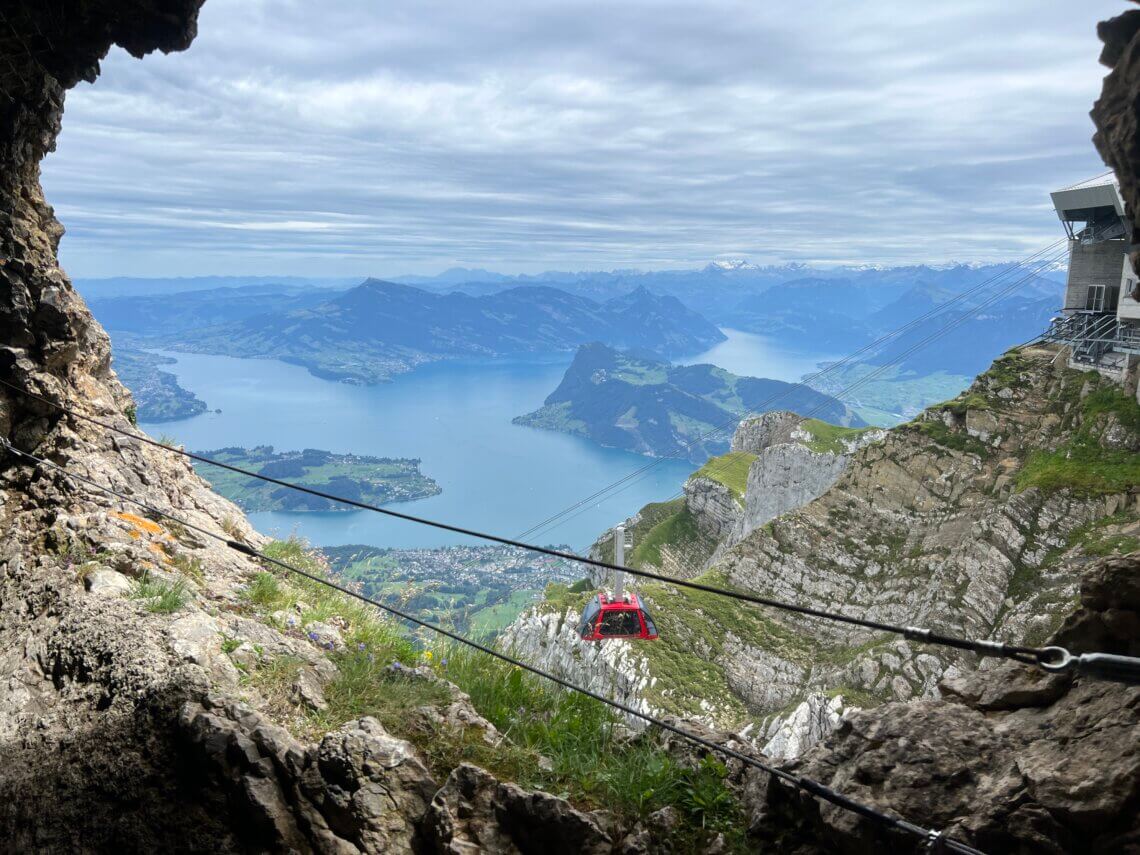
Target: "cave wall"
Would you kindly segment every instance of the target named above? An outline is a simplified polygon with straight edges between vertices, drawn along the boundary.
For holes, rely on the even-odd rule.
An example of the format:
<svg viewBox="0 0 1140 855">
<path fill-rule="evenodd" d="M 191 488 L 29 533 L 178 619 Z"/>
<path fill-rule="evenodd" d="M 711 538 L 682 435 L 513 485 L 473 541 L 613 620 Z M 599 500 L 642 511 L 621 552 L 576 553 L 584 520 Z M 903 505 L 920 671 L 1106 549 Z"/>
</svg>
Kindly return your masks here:
<svg viewBox="0 0 1140 855">
<path fill-rule="evenodd" d="M 63 230 L 40 187 L 40 162 L 54 147 L 60 130 L 66 91 L 82 81 L 94 82 L 100 62 L 114 44 L 139 57 L 155 50 L 169 51 L 186 49 L 196 35 L 197 13 L 204 0 L 7 0 L 0 8 L 0 377 L 62 403 L 98 403 L 104 412 L 122 411 L 130 399 L 110 371 L 110 344 L 58 264 L 57 249 Z M 0 432 L 28 450 L 39 446 L 58 419 L 58 413 L 0 386 Z"/>
<path fill-rule="evenodd" d="M 1111 70 L 1104 79 L 1101 95 L 1095 103 L 1090 115 L 1096 127 L 1093 142 L 1107 165 L 1115 172 L 1132 226 L 1132 246 L 1140 243 L 1140 105 L 1140 11 L 1133 9 L 1098 25 L 1098 34 L 1104 45 L 1099 61 Z M 1133 266 L 1140 270 L 1140 248 L 1133 248 L 1130 255 Z"/>
</svg>

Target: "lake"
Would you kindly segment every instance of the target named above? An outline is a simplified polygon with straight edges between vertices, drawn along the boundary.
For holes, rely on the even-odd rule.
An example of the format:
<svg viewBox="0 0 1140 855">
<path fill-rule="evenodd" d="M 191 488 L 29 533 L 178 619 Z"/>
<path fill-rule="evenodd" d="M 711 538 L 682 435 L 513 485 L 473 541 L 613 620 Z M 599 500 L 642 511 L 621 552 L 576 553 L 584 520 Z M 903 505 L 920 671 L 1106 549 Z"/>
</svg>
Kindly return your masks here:
<svg viewBox="0 0 1140 855">
<path fill-rule="evenodd" d="M 441 495 L 391 506 L 394 510 L 513 537 L 616 480 L 656 462 L 651 458 L 599 446 L 582 438 L 510 424 L 513 417 L 536 409 L 559 382 L 573 354 L 562 354 L 541 360 L 448 361 L 429 365 L 372 388 L 316 379 L 304 369 L 283 362 L 167 352 L 178 363 L 163 367 L 220 413 L 211 412 L 185 420 L 142 426 L 153 436 L 168 435 L 192 450 L 268 444 L 282 451 L 316 447 L 338 453 L 420 458 L 423 472 L 441 484 Z M 356 543 L 403 548 L 445 546 L 478 541 L 366 511 L 316 513 L 265 512 L 248 515 L 262 533 L 283 537 L 294 531 L 320 547 Z M 695 467 L 684 460 L 663 460 L 629 484 L 575 511 L 556 526 L 530 536 L 529 540 L 586 549 L 601 532 L 650 503 L 674 496 Z M 710 361 L 732 371 L 792 380 L 815 367 L 812 358 L 783 356 L 760 337 L 728 330 L 729 340 L 685 363 Z"/>
<path fill-rule="evenodd" d="M 710 363 L 740 376 L 762 377 L 796 383 L 806 375 L 817 372 L 821 363 L 833 361 L 841 357 L 811 353 L 795 353 L 782 349 L 761 335 L 722 327 L 726 340 L 699 354 L 676 361 L 686 365 Z"/>
</svg>

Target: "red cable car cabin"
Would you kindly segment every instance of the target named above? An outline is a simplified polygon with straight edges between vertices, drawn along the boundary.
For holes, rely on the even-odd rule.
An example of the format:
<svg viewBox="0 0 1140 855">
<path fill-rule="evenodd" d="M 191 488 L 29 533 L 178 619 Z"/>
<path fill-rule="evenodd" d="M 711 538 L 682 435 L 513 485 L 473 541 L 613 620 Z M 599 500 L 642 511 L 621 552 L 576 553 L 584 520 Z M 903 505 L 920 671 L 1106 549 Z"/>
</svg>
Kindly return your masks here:
<svg viewBox="0 0 1140 855">
<path fill-rule="evenodd" d="M 594 641 L 618 638 L 652 640 L 659 638 L 652 618 L 634 593 L 627 593 L 618 599 L 607 593 L 599 593 L 584 608 L 578 628 L 578 634 L 583 640 Z"/>
</svg>

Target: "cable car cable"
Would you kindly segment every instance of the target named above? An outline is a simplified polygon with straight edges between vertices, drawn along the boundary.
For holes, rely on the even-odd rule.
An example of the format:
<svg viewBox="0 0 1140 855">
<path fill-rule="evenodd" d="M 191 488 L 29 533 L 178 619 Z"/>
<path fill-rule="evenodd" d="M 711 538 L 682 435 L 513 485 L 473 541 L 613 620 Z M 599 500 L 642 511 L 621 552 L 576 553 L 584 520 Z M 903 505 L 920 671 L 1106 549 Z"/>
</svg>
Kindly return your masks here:
<svg viewBox="0 0 1140 855">
<path fill-rule="evenodd" d="M 899 364 L 908 356 L 947 334 L 968 320 L 972 314 L 966 314 L 936 331 L 917 343 L 890 362 L 876 368 L 876 370 L 854 382 L 836 394 L 845 395 L 857 388 L 876 379 L 889 369 Z M 1019 285 L 1026 281 L 1028 276 L 1005 288 L 1003 292 L 994 295 L 987 301 L 977 306 L 973 314 L 984 309 L 1015 289 Z M 822 410 L 825 404 L 820 404 L 803 416 L 804 420 L 811 418 Z M 1010 350 L 1024 346 L 1038 340 L 1040 336 L 1034 338 L 1010 348 Z M 664 501 L 669 501 L 683 494 L 682 490 Z M 709 471 L 715 471 L 715 464 Z"/>
<path fill-rule="evenodd" d="M 8 449 L 22 458 L 52 467 L 67 477 L 86 484 L 111 496 L 220 542 L 244 555 L 261 560 L 325 586 L 385 612 L 399 619 L 436 633 L 600 702 L 708 749 L 778 778 L 809 794 L 878 823 L 887 828 L 903 832 L 923 840 L 936 839 L 952 851 L 969 855 L 985 855 L 976 849 L 946 836 L 941 832 L 916 825 L 848 797 L 815 780 L 789 772 L 732 748 L 702 737 L 678 726 L 597 693 L 453 631 L 432 623 L 278 559 L 268 556 L 245 543 L 216 533 L 84 476 L 71 472 L 59 464 L 14 448 L 3 440 Z"/>
<path fill-rule="evenodd" d="M 793 384 L 759 403 L 743 414 L 709 430 L 693 439 L 682 442 L 682 448 L 667 455 L 662 456 L 604 487 L 521 533 L 516 537 L 523 539 L 546 527 L 563 516 L 594 500 L 631 479 L 654 468 L 664 462 L 681 456 L 695 445 L 716 434 L 734 427 L 741 421 L 755 414 L 765 412 L 770 404 L 789 395 L 798 388 L 813 389 L 810 384 L 830 372 L 837 370 L 857 357 L 906 332 L 934 316 L 942 313 L 955 303 L 973 295 L 1007 275 L 1014 274 L 1021 268 L 1038 265 L 1031 275 L 1037 275 L 1060 259 L 1032 260 L 1068 242 L 1066 238 L 1061 238 L 1020 261 L 926 312 L 839 360 Z"/>
<path fill-rule="evenodd" d="M 970 311 L 931 333 L 888 363 L 878 367 L 869 374 L 856 380 L 838 392 L 833 397 L 844 395 L 875 379 L 891 367 L 900 363 L 908 356 L 955 329 L 975 314 L 1012 292 L 1031 278 L 1037 275 L 1037 270 L 1014 282 L 1003 285 L 1002 289 L 974 307 Z M 583 509 L 550 525 L 536 527 L 547 535 L 553 530 L 587 512 L 589 508 Z M 645 475 L 637 478 L 614 492 L 611 496 L 619 494 L 644 479 Z M 1046 259 L 1040 269 L 1044 269 L 1064 256 L 1063 252 L 1054 258 Z M 802 418 L 807 419 L 819 412 L 825 404 L 821 403 Z M 683 489 L 663 501 L 671 501 L 683 495 Z M 726 424 L 730 426 L 740 423 L 737 420 Z M 638 472 L 644 472 L 652 467 L 647 466 Z M 716 464 L 713 464 L 710 471 L 716 471 Z M 550 519 L 558 519 L 557 515 Z"/>
<path fill-rule="evenodd" d="M 947 635 L 925 627 L 897 625 L 838 613 L 666 576 L 643 569 L 617 565 L 583 556 L 383 508 L 272 478 L 163 444 L 144 436 L 125 431 L 29 393 L 25 394 L 112 430 L 177 454 L 271 483 L 329 500 L 447 531 L 618 572 L 622 572 L 679 587 L 683 587 L 766 607 L 901 636 L 915 642 L 949 647 L 989 657 L 1010 659 L 1054 672 L 1070 671 L 1122 682 L 1140 681 L 1140 659 L 1093 654 L 1075 656 L 1059 646 L 1032 647 Z M 16 448 L 5 437 L 0 437 L 0 445 L 15 455 L 47 465 L 76 478 L 60 465 Z"/>
</svg>

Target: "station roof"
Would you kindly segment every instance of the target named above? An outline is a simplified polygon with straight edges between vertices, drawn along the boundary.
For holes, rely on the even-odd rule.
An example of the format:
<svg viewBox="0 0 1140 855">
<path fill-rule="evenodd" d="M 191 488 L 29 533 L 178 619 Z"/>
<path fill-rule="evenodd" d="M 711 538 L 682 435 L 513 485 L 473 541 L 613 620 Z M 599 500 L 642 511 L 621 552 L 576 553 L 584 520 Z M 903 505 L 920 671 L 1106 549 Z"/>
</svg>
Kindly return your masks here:
<svg viewBox="0 0 1140 855">
<path fill-rule="evenodd" d="M 1118 185 L 1113 177 L 1102 176 L 1050 193 L 1054 206 L 1062 220 L 1070 222 L 1076 221 L 1087 222 L 1103 219 L 1109 212 L 1103 209 L 1111 209 L 1118 216 L 1123 218 L 1125 214 L 1124 204 L 1120 194 Z"/>
</svg>

